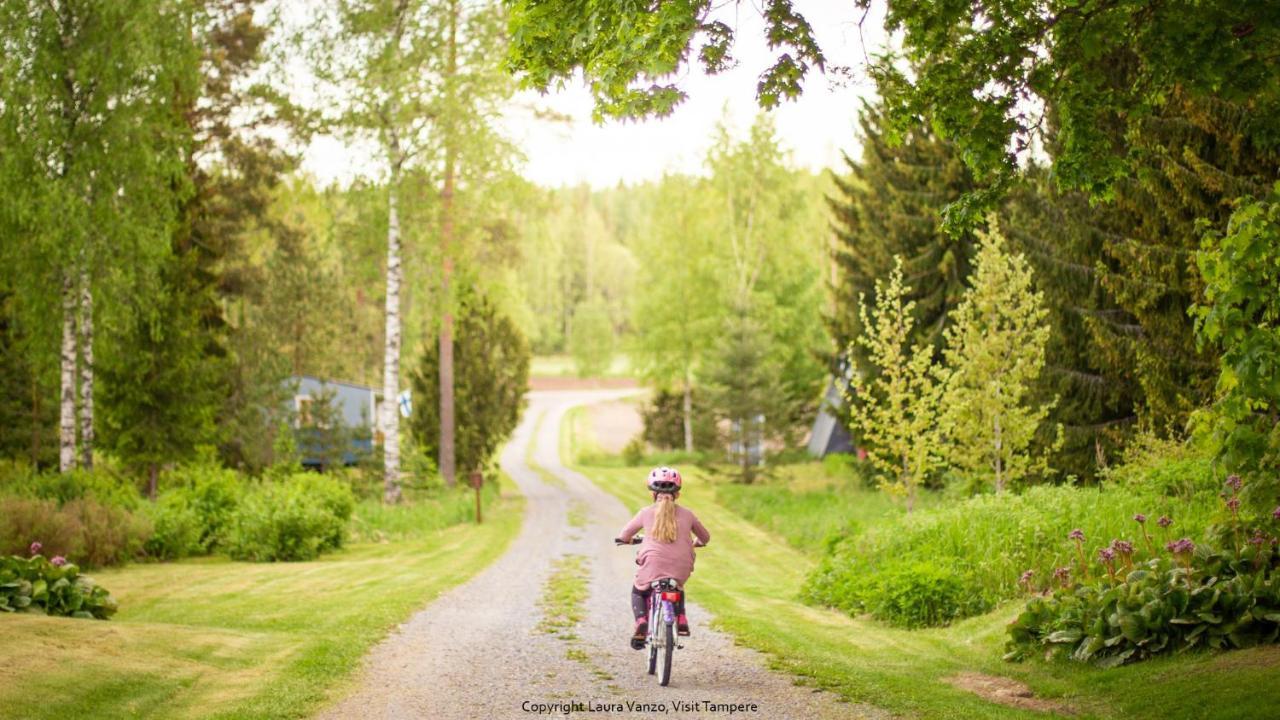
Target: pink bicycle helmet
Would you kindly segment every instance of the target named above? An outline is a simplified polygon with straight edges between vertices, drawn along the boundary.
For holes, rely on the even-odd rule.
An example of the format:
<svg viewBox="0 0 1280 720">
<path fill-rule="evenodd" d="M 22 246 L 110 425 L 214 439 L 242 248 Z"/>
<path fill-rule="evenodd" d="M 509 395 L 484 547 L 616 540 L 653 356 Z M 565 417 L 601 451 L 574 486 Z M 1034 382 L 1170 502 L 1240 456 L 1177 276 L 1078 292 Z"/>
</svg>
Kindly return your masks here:
<svg viewBox="0 0 1280 720">
<path fill-rule="evenodd" d="M 682 486 L 682 478 L 678 471 L 673 468 L 664 466 L 653 469 L 648 475 L 647 484 L 648 489 L 653 492 L 673 493 L 679 491 Z"/>
</svg>

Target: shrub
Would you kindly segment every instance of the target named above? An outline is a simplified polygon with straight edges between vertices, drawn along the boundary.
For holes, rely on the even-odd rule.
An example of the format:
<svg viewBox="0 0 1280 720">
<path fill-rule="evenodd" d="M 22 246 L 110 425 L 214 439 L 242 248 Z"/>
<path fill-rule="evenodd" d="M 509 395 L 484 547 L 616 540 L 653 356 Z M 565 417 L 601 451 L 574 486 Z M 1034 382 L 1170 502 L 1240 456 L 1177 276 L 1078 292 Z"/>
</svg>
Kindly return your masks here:
<svg viewBox="0 0 1280 720">
<path fill-rule="evenodd" d="M 54 501 L 60 506 L 74 500 L 88 499 L 132 510 L 140 505 L 142 499 L 132 481 L 122 475 L 107 469 L 84 470 L 78 469 L 64 473 L 56 471 L 36 472 L 12 472 L 6 474 L 4 490 L 8 493 Z"/>
<path fill-rule="evenodd" d="M 892 625 L 909 628 L 944 625 L 957 618 L 986 611 L 990 608 L 979 595 L 975 596 L 959 572 L 949 566 L 942 566 L 926 561 L 918 561 L 887 569 L 880 573 L 866 593 L 865 604 L 873 616 Z"/>
<path fill-rule="evenodd" d="M 177 469 L 166 476 L 166 480 L 171 480 L 177 486 L 161 495 L 175 495 L 193 511 L 198 519 L 199 529 L 199 550 L 193 549 L 192 553 L 208 553 L 220 546 L 225 529 L 236 509 L 245 490 L 245 481 L 238 472 L 211 464 L 195 464 Z"/>
<path fill-rule="evenodd" d="M 20 554 L 35 540 L 42 542 L 49 553 L 78 559 L 85 567 L 98 567 L 123 562 L 137 555 L 151 535 L 151 523 L 146 517 L 117 506 L 102 503 L 95 499 L 79 499 L 70 501 L 60 507 L 56 501 L 31 497 L 11 497 L 0 500 L 0 553 Z"/>
<path fill-rule="evenodd" d="M 320 475 L 298 474 L 282 482 L 265 484 L 245 495 L 231 518 L 226 537 L 226 549 L 232 558 L 257 561 L 288 561 L 313 559 L 323 551 L 341 546 L 347 521 L 354 507 L 354 498 L 349 488 L 336 480 Z"/>
<path fill-rule="evenodd" d="M 201 543 L 203 527 L 200 516 L 191 503 L 189 491 L 183 490 L 165 492 L 147 511 L 153 526 L 153 533 L 143 547 L 149 557 L 164 560 L 176 559 L 199 553 L 204 549 Z"/>
<path fill-rule="evenodd" d="M 1010 625 L 1006 659 L 1018 660 L 1038 651 L 1107 667 L 1197 646 L 1216 649 L 1239 648 L 1280 640 L 1280 557 L 1276 550 L 1276 526 L 1280 521 L 1280 508 L 1268 519 L 1258 519 L 1253 525 L 1240 521 L 1238 485 L 1226 497 L 1229 520 L 1211 531 L 1209 541 L 1195 544 L 1188 537 L 1167 543 L 1161 551 L 1151 540 L 1143 523 L 1141 542 L 1114 540 L 1094 555 L 1086 551 L 1086 534 L 1074 530 L 1071 535 L 1080 564 L 1061 568 L 1053 577 L 1059 588 L 1029 600 L 1023 612 Z M 1034 576 L 1026 575 L 1029 587 Z"/>
<path fill-rule="evenodd" d="M 91 578 L 80 574 L 78 567 L 57 556 L 50 560 L 35 552 L 31 557 L 9 556 L 0 558 L 0 612 L 37 612 L 55 616 L 107 619 L 117 611 L 116 602 L 105 589 L 96 585 Z"/>
</svg>

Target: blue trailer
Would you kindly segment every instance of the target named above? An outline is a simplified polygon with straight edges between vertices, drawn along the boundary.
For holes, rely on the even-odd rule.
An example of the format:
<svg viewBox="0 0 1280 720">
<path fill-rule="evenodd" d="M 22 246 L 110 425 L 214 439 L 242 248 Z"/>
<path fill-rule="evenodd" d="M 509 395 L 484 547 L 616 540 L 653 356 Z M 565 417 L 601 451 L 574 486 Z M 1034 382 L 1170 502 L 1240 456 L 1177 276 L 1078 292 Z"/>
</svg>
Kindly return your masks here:
<svg viewBox="0 0 1280 720">
<path fill-rule="evenodd" d="M 375 445 L 380 443 L 381 435 L 377 428 L 378 414 L 382 399 L 382 393 L 367 386 L 303 375 L 291 377 L 288 381 L 292 392 L 291 410 L 303 466 L 323 470 L 324 460 L 320 455 L 319 437 L 331 428 L 317 426 L 315 404 L 327 398 L 335 410 L 348 446 L 341 451 L 341 462 L 349 467 L 372 453 Z"/>
</svg>

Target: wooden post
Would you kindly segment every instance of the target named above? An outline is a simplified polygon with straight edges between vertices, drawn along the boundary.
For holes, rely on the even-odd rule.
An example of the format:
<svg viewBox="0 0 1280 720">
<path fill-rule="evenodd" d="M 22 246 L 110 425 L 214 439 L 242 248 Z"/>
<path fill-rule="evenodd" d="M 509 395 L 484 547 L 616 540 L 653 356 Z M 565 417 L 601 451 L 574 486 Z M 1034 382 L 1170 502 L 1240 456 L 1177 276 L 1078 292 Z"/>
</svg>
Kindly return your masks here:
<svg viewBox="0 0 1280 720">
<path fill-rule="evenodd" d="M 482 523 L 481 492 L 483 481 L 483 474 L 479 471 L 472 471 L 470 476 L 471 484 L 474 489 L 475 494 L 476 512 L 476 520 L 477 524 Z"/>
</svg>

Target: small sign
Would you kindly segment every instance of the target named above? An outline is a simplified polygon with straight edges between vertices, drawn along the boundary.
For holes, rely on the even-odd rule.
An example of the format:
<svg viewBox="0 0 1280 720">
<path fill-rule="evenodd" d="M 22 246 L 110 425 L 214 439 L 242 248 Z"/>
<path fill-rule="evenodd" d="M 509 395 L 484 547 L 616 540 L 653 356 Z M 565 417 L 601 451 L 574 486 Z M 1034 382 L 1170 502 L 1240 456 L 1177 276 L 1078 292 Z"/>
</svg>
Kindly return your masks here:
<svg viewBox="0 0 1280 720">
<path fill-rule="evenodd" d="M 412 408 L 411 391 L 408 389 L 404 389 L 398 396 L 398 404 L 400 413 L 402 417 L 407 418 L 411 417 Z"/>
</svg>

